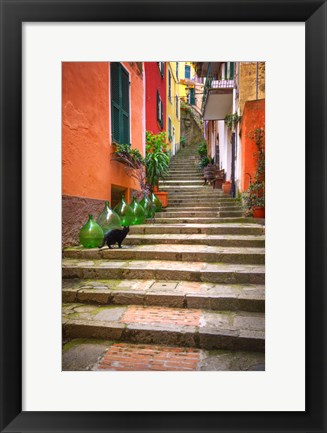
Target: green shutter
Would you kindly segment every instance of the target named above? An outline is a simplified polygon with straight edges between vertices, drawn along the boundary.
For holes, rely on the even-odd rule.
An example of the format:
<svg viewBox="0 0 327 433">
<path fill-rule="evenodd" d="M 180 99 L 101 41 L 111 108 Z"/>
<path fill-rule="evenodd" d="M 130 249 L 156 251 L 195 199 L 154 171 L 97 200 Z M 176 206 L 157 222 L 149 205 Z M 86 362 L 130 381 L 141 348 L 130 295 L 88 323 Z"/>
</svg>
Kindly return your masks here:
<svg viewBox="0 0 327 433">
<path fill-rule="evenodd" d="M 130 115 L 129 113 L 130 109 L 129 96 L 129 75 L 119 62 L 113 62 L 110 67 L 111 95 L 111 117 L 112 139 L 115 142 L 122 144 L 129 144 L 130 140 L 130 128 L 129 121 Z"/>
<path fill-rule="evenodd" d="M 234 78 L 234 67 L 235 63 L 234 62 L 230 62 L 230 80 L 233 80 Z"/>
<path fill-rule="evenodd" d="M 189 94 L 190 96 L 190 103 L 191 105 L 195 105 L 195 88 L 190 88 Z"/>
<path fill-rule="evenodd" d="M 130 143 L 129 122 L 129 76 L 126 70 L 122 66 L 120 67 L 121 71 L 121 118 L 122 126 L 121 143 L 128 144 Z"/>
</svg>

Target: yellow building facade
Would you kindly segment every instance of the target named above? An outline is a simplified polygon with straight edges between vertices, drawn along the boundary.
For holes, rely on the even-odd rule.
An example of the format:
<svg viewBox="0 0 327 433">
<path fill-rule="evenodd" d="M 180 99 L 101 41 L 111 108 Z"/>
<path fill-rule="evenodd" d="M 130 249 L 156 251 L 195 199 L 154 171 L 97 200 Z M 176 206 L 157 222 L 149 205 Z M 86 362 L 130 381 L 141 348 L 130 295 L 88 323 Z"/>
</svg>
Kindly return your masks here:
<svg viewBox="0 0 327 433">
<path fill-rule="evenodd" d="M 180 70 L 180 62 L 166 62 L 167 95 L 166 108 L 166 113 L 167 137 L 169 144 L 170 150 L 172 155 L 176 154 L 180 147 L 180 87 L 179 83 L 180 77 L 179 78 Z"/>
</svg>

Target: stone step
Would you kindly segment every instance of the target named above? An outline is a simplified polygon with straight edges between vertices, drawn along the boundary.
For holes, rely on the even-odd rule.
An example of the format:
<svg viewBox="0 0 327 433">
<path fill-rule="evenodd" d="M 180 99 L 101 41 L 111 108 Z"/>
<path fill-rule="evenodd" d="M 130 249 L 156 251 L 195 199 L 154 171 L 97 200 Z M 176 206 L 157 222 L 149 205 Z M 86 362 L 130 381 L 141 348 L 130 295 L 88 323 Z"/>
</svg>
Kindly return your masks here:
<svg viewBox="0 0 327 433">
<path fill-rule="evenodd" d="M 156 218 L 186 218 L 184 217 L 191 218 L 196 217 L 200 218 L 231 217 L 242 217 L 244 213 L 242 209 L 216 210 L 218 211 L 183 211 L 182 209 L 179 211 L 172 211 L 168 210 L 161 212 L 156 213 Z"/>
<path fill-rule="evenodd" d="M 132 260 L 128 261 L 108 260 L 81 260 L 64 258 L 62 261 L 62 274 L 63 278 L 96 279 L 142 279 L 171 280 L 199 281 L 223 284 L 264 284 L 265 277 L 264 270 L 264 265 L 259 265 L 220 263 L 159 260 Z"/>
<path fill-rule="evenodd" d="M 139 225 L 130 227 L 129 235 L 134 234 L 195 234 L 218 235 L 264 235 L 264 229 L 262 225 L 253 221 L 249 223 L 237 223 L 211 224 L 187 224 L 173 225 L 163 224 L 165 225 L 153 224 Z"/>
<path fill-rule="evenodd" d="M 63 305 L 63 338 L 93 338 L 113 340 L 124 342 L 143 344 L 153 344 L 192 347 L 211 350 L 215 349 L 228 350 L 242 350 L 264 352 L 265 345 L 264 336 L 265 327 L 263 314 L 254 312 L 229 312 L 200 309 L 189 309 L 141 306 L 137 305 L 121 306 L 99 306 L 87 304 L 70 303 Z"/>
<path fill-rule="evenodd" d="M 124 241 L 124 245 L 141 245 L 164 244 L 202 245 L 228 247 L 241 247 L 264 248 L 265 244 L 264 236 L 251 236 L 223 235 L 190 234 L 153 234 L 149 235 L 141 234 L 129 234 Z"/>
<path fill-rule="evenodd" d="M 101 305 L 129 305 L 158 306 L 182 308 L 202 308 L 216 310 L 235 311 L 239 310 L 255 312 L 265 312 L 265 289 L 263 285 L 229 285 L 169 280 L 165 281 L 147 280 L 103 280 L 63 279 L 62 297 L 63 303 L 85 303 Z"/>
<path fill-rule="evenodd" d="M 204 217 L 184 217 L 178 218 L 170 217 L 172 218 L 164 217 L 156 217 L 155 222 L 159 224 L 189 224 L 187 223 L 194 224 L 210 224 L 215 223 L 213 224 L 226 223 L 231 223 L 236 222 L 234 223 L 250 222 L 251 218 L 233 217 L 212 217 L 208 218 Z"/>
<path fill-rule="evenodd" d="M 169 203 L 173 202 L 180 203 L 193 203 L 197 205 L 208 206 L 212 207 L 213 205 L 220 206 L 232 203 L 239 205 L 239 202 L 232 198 L 227 196 L 222 197 L 220 196 L 211 195 L 208 197 L 202 197 L 199 195 L 194 196 L 190 195 L 186 196 L 187 195 L 182 195 L 178 196 L 178 195 L 173 196 L 169 193 Z"/>
<path fill-rule="evenodd" d="M 194 348 L 159 345 L 122 343 L 117 341 L 113 341 L 90 339 L 72 339 L 63 344 L 62 371 L 178 371 L 265 371 L 265 358 L 263 353 L 257 352 L 221 351 L 213 351 Z"/>
<path fill-rule="evenodd" d="M 183 187 L 195 185 L 195 186 L 204 184 L 203 183 L 203 179 L 194 179 L 188 180 L 184 179 L 186 180 L 170 180 L 160 181 L 159 183 L 160 187 L 172 186 L 173 185 L 183 186 Z"/>
<path fill-rule="evenodd" d="M 151 244 L 149 245 L 125 245 L 121 248 L 116 247 L 109 249 L 106 245 L 103 249 L 94 248 L 88 249 L 81 247 L 72 247 L 63 249 L 63 257 L 66 258 L 82 260 L 158 260 L 181 261 L 206 262 L 212 262 L 242 264 L 264 264 L 265 253 L 263 248 L 206 246 L 208 245 L 166 244 L 163 249 L 162 244 Z"/>
<path fill-rule="evenodd" d="M 220 192 L 215 192 L 215 190 L 210 190 L 212 191 L 204 191 L 200 193 L 199 192 L 187 191 L 181 193 L 180 191 L 169 191 L 168 196 L 169 200 L 188 200 L 193 199 L 202 200 L 202 203 L 203 201 L 208 199 L 217 200 L 223 201 L 222 200 L 236 201 L 237 200 L 233 198 Z"/>
<path fill-rule="evenodd" d="M 226 203 L 221 206 L 217 205 L 211 206 L 175 206 L 177 205 L 172 206 L 170 205 L 165 208 L 164 208 L 160 211 L 164 213 L 167 212 L 185 212 L 189 211 L 192 212 L 192 211 L 196 212 L 200 211 L 204 212 L 209 211 L 207 212 L 213 211 L 211 212 L 226 211 L 239 210 L 243 210 L 243 209 L 238 203 L 230 202 L 231 203 Z"/>
</svg>

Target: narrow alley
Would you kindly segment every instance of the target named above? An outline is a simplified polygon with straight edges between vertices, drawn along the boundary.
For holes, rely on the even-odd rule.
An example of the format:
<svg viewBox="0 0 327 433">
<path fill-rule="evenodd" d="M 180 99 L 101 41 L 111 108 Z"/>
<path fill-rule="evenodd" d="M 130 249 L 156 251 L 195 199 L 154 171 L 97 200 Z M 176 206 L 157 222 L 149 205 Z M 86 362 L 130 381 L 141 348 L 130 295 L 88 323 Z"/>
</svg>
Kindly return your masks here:
<svg viewBox="0 0 327 433">
<path fill-rule="evenodd" d="M 77 246 L 65 248 L 63 252 L 63 370 L 170 370 L 181 371 L 204 370 L 265 370 L 264 311 L 265 307 L 264 284 L 264 227 L 261 219 L 256 222 L 243 216 L 244 210 L 239 200 L 210 185 L 204 185 L 203 177 L 198 168 L 199 158 L 196 144 L 181 149 L 171 160 L 169 178 L 160 182 L 169 195 L 169 205 L 146 224 L 131 227 L 122 249 L 87 249 Z"/>
</svg>

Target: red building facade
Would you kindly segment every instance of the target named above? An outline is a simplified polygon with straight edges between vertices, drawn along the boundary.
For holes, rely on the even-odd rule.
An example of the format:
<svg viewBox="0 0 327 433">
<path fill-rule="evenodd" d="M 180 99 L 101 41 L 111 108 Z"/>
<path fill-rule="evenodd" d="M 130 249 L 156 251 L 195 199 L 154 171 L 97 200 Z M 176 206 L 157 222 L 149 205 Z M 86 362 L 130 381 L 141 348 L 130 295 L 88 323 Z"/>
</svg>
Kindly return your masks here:
<svg viewBox="0 0 327 433">
<path fill-rule="evenodd" d="M 166 62 L 145 62 L 144 65 L 146 81 L 146 130 L 156 134 L 160 132 L 165 131 L 166 127 Z"/>
</svg>

